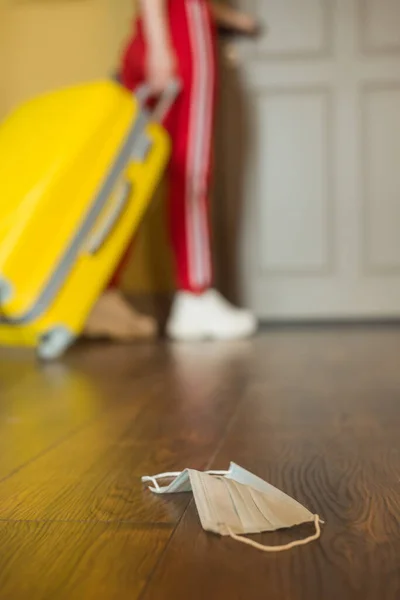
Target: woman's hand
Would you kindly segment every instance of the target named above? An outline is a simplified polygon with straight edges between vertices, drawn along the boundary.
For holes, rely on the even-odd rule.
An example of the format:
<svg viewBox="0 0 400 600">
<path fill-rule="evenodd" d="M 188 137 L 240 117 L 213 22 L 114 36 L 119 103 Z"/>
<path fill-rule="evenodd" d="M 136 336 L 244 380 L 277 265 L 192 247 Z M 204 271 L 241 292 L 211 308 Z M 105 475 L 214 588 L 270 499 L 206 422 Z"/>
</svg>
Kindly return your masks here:
<svg viewBox="0 0 400 600">
<path fill-rule="evenodd" d="M 261 30 L 261 25 L 257 19 L 250 15 L 237 10 L 221 2 L 210 2 L 211 10 L 218 27 L 224 31 L 234 32 L 248 36 L 257 36 Z"/>
<path fill-rule="evenodd" d="M 145 68 L 145 76 L 153 94 L 157 95 L 164 91 L 171 81 L 176 76 L 177 70 L 177 61 L 171 40 L 167 7 L 167 0 L 140 0 L 143 19 L 147 50 L 147 54 Z"/>
<path fill-rule="evenodd" d="M 260 29 L 260 24 L 257 19 L 250 15 L 245 13 L 238 13 L 236 17 L 236 27 L 237 31 L 246 35 L 252 36 L 258 34 Z"/>
<path fill-rule="evenodd" d="M 177 61 L 174 50 L 168 45 L 158 45 L 153 48 L 149 48 L 146 63 L 146 79 L 154 95 L 158 95 L 163 92 L 176 76 L 177 72 Z"/>
</svg>

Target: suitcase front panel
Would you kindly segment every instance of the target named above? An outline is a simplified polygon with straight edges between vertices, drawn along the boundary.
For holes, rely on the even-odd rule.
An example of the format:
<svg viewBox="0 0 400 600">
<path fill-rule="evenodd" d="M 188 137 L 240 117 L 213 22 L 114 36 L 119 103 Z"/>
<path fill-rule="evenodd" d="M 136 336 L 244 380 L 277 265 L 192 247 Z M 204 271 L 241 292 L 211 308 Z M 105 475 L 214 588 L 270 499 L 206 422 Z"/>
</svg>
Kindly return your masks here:
<svg viewBox="0 0 400 600">
<path fill-rule="evenodd" d="M 35 186 L 27 192 L 18 206 L 17 198 L 11 194 L 11 202 L 17 206 L 8 220 L 8 233 L 0 245 L 0 275 L 10 283 L 15 293 L 3 307 L 4 312 L 11 318 L 20 319 L 32 310 L 33 306 L 43 295 L 50 282 L 57 272 L 66 273 L 67 263 L 73 261 L 79 245 L 96 218 L 96 213 L 101 211 L 123 165 L 129 158 L 129 145 L 140 132 L 140 121 L 137 117 L 137 106 L 129 93 L 114 84 L 98 85 L 97 92 L 107 96 L 107 106 L 111 110 L 103 120 L 97 118 L 98 128 L 89 138 L 85 137 L 85 144 L 78 143 L 79 151 L 76 156 L 68 146 L 64 151 L 64 158 L 59 154 L 53 162 L 47 176 L 39 176 Z M 111 107 L 110 94 L 115 102 Z M 79 132 L 75 130 L 75 137 L 79 138 Z M 85 126 L 79 121 L 82 130 Z M 75 140 L 67 137 L 70 143 Z M 12 215 L 14 224 L 10 222 Z"/>
<path fill-rule="evenodd" d="M 52 287 L 47 290 L 45 299 L 35 306 L 35 315 L 32 311 L 29 319 L 21 319 L 19 324 L 0 322 L 0 342 L 8 344 L 39 346 L 43 336 L 57 328 L 66 332 L 72 340 L 80 334 L 93 304 L 111 277 L 118 261 L 134 232 L 137 228 L 149 204 L 169 158 L 170 148 L 170 141 L 165 131 L 159 125 L 147 125 L 146 134 L 151 142 L 151 149 L 143 161 L 132 161 L 121 173 L 113 191 L 108 197 L 103 214 L 99 214 L 90 232 L 80 246 L 80 250 L 64 280 L 55 274 Z M 105 215 L 111 214 L 118 198 L 118 192 L 121 188 L 121 183 L 129 183 L 129 194 L 123 206 L 123 210 L 117 213 L 117 219 L 99 244 L 99 230 L 103 229 Z"/>
<path fill-rule="evenodd" d="M 0 297 L 1 293 L 1 276 L 17 257 L 10 281 L 19 283 L 18 296 L 6 303 L 1 302 L 0 343 L 38 346 L 42 358 L 53 358 L 60 355 L 76 336 L 80 334 L 95 300 L 107 284 L 119 259 L 140 222 L 164 170 L 170 154 L 170 140 L 164 129 L 158 124 L 150 122 L 151 116 L 139 108 L 148 92 L 133 101 L 130 93 L 111 83 L 103 84 L 103 90 L 118 99 L 114 104 L 113 119 L 104 119 L 77 156 L 85 160 L 59 161 L 62 168 L 54 171 L 43 191 L 46 201 L 36 198 L 31 190 L 31 218 L 21 219 L 26 225 L 22 243 L 7 255 L 7 244 L 0 242 Z M 180 88 L 175 83 L 162 99 L 152 117 L 160 120 Z M 29 275 L 36 269 L 24 269 L 26 262 L 20 258 L 24 254 L 36 258 L 41 278 L 35 272 L 34 279 L 40 281 L 33 292 Z M 48 231 L 52 231 L 54 244 L 50 244 L 44 256 L 35 252 L 45 238 L 48 243 Z M 64 203 L 54 203 L 54 180 Z M 39 243 L 34 252 L 27 232 Z M 2 150 L 2 132 L 0 129 L 0 155 Z M 35 214 L 40 216 L 33 228 Z"/>
</svg>

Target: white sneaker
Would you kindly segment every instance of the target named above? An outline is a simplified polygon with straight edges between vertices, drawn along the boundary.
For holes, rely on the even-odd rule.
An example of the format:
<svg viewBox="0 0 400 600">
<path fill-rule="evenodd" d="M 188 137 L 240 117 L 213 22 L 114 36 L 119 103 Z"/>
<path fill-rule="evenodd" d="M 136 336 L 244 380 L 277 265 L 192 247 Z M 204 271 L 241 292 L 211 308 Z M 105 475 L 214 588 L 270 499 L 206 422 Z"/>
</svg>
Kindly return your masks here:
<svg viewBox="0 0 400 600">
<path fill-rule="evenodd" d="M 201 295 L 196 295 L 184 292 L 178 293 L 175 299 L 167 326 L 167 333 L 170 338 L 181 341 L 194 341 L 207 339 L 218 340 L 230 340 L 246 338 L 254 334 L 257 329 L 257 320 L 251 312 L 236 308 L 229 303 L 215 290 L 210 290 Z"/>
</svg>

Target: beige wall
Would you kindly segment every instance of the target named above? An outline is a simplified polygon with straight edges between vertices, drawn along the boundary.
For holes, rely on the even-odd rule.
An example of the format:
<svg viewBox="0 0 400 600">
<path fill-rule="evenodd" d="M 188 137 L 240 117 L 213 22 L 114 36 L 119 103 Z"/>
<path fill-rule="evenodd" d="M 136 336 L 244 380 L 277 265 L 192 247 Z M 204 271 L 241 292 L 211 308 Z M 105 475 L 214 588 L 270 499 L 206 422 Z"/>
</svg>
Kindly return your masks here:
<svg viewBox="0 0 400 600">
<path fill-rule="evenodd" d="M 134 9 L 134 0 L 0 0 L 0 118 L 4 117 L 11 108 L 20 102 L 41 92 L 74 83 L 106 76 L 116 67 L 123 42 L 131 28 Z M 163 257 L 168 255 L 162 208 L 160 201 L 147 220 L 137 239 L 134 257 L 125 278 L 124 286 L 131 292 L 169 289 L 171 285 L 170 262 Z"/>
<path fill-rule="evenodd" d="M 127 33 L 131 20 L 128 15 L 132 13 L 130 0 L 4 0 L 1 10 L 2 56 L 6 56 L 7 63 L 6 68 L 2 70 L 3 85 L 6 90 L 2 108 L 3 112 L 14 104 L 36 93 L 59 86 L 102 76 L 108 74 L 115 65 L 122 42 Z"/>
</svg>

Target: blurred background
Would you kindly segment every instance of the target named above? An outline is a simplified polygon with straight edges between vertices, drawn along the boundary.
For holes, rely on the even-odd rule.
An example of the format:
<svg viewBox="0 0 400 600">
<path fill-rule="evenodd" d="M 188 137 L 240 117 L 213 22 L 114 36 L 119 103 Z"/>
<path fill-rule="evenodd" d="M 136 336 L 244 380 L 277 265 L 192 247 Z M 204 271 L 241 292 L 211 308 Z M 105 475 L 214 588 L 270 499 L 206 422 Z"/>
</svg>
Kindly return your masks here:
<svg viewBox="0 0 400 600">
<path fill-rule="evenodd" d="M 220 286 L 231 299 L 244 301 L 264 320 L 387 318 L 400 315 L 400 178 L 398 164 L 400 150 L 400 3 L 396 0 L 243 0 L 235 3 L 259 15 L 268 26 L 264 36 L 256 42 L 229 41 L 221 43 L 222 81 L 220 92 L 220 115 L 216 139 L 217 167 L 215 198 L 215 241 Z M 18 103 L 44 90 L 110 75 L 115 69 L 123 42 L 132 24 L 134 4 L 133 0 L 2 0 L 0 7 L 0 117 Z M 162 200 L 143 225 L 131 264 L 125 278 L 125 288 L 131 294 L 163 293 L 171 289 L 171 267 L 163 220 Z"/>
</svg>

